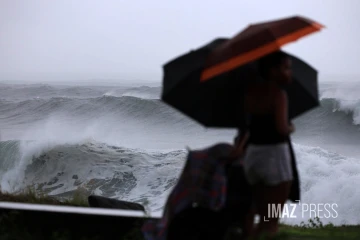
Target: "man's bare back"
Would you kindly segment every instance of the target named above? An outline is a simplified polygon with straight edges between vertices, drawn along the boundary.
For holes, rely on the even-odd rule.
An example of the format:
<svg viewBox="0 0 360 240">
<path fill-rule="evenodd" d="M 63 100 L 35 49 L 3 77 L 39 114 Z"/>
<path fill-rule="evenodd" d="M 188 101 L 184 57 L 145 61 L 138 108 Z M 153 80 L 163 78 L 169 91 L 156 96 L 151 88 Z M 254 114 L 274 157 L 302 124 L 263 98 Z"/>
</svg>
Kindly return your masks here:
<svg viewBox="0 0 360 240">
<path fill-rule="evenodd" d="M 245 108 L 248 113 L 253 114 L 267 114 L 274 113 L 275 111 L 276 99 L 278 95 L 282 93 L 282 90 L 273 83 L 271 82 L 255 84 L 249 87 L 247 93 L 245 97 Z"/>
</svg>

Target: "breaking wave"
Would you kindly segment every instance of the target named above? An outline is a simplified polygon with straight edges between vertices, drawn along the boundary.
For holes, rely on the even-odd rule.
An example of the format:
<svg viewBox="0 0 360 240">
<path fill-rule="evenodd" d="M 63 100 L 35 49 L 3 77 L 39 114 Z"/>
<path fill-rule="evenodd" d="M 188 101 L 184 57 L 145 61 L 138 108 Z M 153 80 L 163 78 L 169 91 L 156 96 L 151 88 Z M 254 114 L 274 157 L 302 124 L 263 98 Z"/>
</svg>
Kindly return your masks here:
<svg viewBox="0 0 360 240">
<path fill-rule="evenodd" d="M 196 148 L 204 147 L 219 141 L 232 142 L 235 131 L 215 130 L 206 129 L 163 103 L 159 99 L 160 87 L 119 88 L 105 87 L 56 87 L 44 85 L 32 86 L 0 85 L 0 131 L 1 135 L 0 150 L 0 171 L 1 189 L 12 192 L 31 186 L 38 191 L 59 197 L 68 197 L 79 191 L 87 195 L 91 193 L 146 204 L 154 215 L 160 214 L 167 195 L 176 182 L 183 166 L 186 155 L 185 147 Z M 333 87 L 321 91 L 321 107 L 309 112 L 295 121 L 297 130 L 294 139 L 301 183 L 302 203 L 337 203 L 338 218 L 334 219 L 321 219 L 336 224 L 360 224 L 360 218 L 357 213 L 360 209 L 357 201 L 360 197 L 360 193 L 355 186 L 360 180 L 360 163 L 357 157 L 338 153 L 332 146 L 341 144 L 349 146 L 349 152 L 355 152 L 360 142 L 359 126 L 360 122 L 360 103 L 355 90 L 346 94 Z M 288 223 L 298 223 L 304 219 L 284 219 Z"/>
</svg>

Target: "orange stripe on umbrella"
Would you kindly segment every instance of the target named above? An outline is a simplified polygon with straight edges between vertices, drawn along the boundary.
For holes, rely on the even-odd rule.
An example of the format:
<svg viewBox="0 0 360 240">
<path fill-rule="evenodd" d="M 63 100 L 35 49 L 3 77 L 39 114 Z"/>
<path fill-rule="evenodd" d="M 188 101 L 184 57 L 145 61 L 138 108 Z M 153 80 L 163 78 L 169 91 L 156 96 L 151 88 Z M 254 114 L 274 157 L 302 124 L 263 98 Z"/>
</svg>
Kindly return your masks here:
<svg viewBox="0 0 360 240">
<path fill-rule="evenodd" d="M 230 58 L 226 60 L 214 65 L 207 68 L 203 71 L 200 80 L 202 83 L 212 78 L 221 74 L 232 70 L 238 67 L 255 60 L 260 58 L 272 52 L 279 50 L 284 45 L 295 41 L 305 36 L 310 34 L 321 30 L 324 26 L 316 22 L 310 22 L 309 25 L 298 30 L 282 36 L 272 41 L 254 49 L 250 49 L 250 50 L 241 54 Z"/>
</svg>

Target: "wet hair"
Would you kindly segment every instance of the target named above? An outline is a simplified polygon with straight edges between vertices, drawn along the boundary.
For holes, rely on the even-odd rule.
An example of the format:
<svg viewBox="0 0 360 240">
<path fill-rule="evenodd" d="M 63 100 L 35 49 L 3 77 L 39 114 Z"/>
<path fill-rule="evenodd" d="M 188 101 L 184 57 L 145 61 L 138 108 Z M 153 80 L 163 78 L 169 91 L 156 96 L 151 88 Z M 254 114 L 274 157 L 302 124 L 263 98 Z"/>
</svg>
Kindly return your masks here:
<svg viewBox="0 0 360 240">
<path fill-rule="evenodd" d="M 262 78 L 267 79 L 267 77 L 268 73 L 271 68 L 280 66 L 287 57 L 288 59 L 288 55 L 281 51 L 278 51 L 274 52 L 265 56 L 258 60 L 258 69 L 260 74 Z"/>
</svg>

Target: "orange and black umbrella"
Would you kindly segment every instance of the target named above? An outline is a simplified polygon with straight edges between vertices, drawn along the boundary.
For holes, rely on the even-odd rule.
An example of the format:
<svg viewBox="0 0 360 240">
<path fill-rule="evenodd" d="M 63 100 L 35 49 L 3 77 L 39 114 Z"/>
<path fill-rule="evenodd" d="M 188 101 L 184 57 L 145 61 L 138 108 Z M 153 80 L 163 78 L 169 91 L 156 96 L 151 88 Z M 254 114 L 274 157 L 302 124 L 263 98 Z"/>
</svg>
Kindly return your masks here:
<svg viewBox="0 0 360 240">
<path fill-rule="evenodd" d="M 282 46 L 295 41 L 310 34 L 320 31 L 324 26 L 312 20 L 298 16 L 297 16 L 271 21 L 255 24 L 249 26 L 234 37 L 214 50 L 207 58 L 205 69 L 204 69 L 200 78 L 202 82 L 209 80 L 219 75 L 235 69 L 260 58 L 270 53 L 280 50 Z"/>
<path fill-rule="evenodd" d="M 236 45 L 234 39 L 239 39 L 240 34 L 233 39 L 219 38 L 198 49 L 178 57 L 164 65 L 163 86 L 161 100 L 194 120 L 207 127 L 230 128 L 237 128 L 242 125 L 244 118 L 242 107 L 243 94 L 249 81 L 254 80 L 247 77 L 247 73 L 257 71 L 257 58 L 280 49 L 281 43 L 275 46 L 271 40 L 266 42 L 274 47 L 264 52 L 246 55 L 251 50 L 244 50 L 245 46 Z M 293 62 L 292 66 L 294 82 L 287 88 L 289 99 L 289 118 L 294 118 L 319 105 L 317 71 L 307 63 L 296 57 L 288 54 Z M 260 49 L 260 42 L 266 43 L 265 38 L 266 34 L 253 34 L 251 29 L 266 28 L 263 26 L 278 26 L 273 30 L 272 39 L 276 39 L 273 35 L 285 37 L 283 28 L 290 29 L 279 25 L 283 20 L 254 25 L 247 28 L 242 36 L 247 36 L 248 49 Z M 308 28 L 300 28 L 301 23 L 297 22 L 290 30 L 295 33 L 296 38 L 304 34 L 305 30 L 309 33 L 311 28 L 317 28 L 317 24 L 307 24 Z M 248 56 L 246 60 L 239 61 L 244 56 Z M 237 52 L 244 55 L 233 55 Z M 299 20 L 304 27 L 304 22 Z M 234 65 L 236 59 L 238 65 Z M 257 80 L 261 81 L 260 75 Z M 271 32 L 269 29 L 264 32 Z"/>
</svg>

